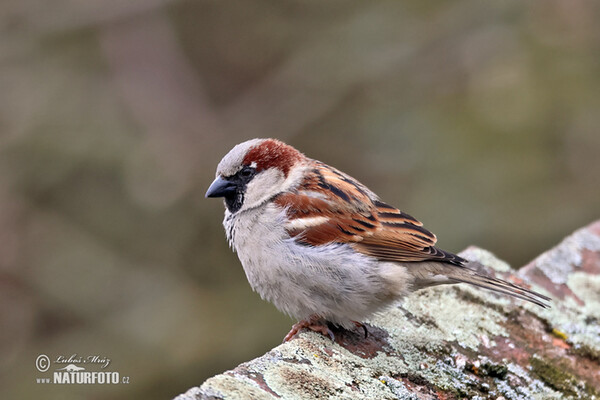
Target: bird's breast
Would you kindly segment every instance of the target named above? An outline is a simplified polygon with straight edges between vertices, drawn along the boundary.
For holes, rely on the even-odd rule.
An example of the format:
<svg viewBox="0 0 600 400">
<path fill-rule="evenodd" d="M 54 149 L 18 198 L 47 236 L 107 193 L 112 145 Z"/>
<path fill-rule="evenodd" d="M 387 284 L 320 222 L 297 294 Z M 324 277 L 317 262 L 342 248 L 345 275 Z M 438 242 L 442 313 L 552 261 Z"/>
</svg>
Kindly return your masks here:
<svg viewBox="0 0 600 400">
<path fill-rule="evenodd" d="M 285 214 L 283 209 L 269 205 L 259 208 L 245 211 L 239 214 L 231 214 L 227 212 L 224 220 L 224 225 L 228 241 L 237 254 L 241 262 L 251 286 L 257 291 L 266 282 L 274 280 L 277 273 L 276 268 L 282 268 L 281 255 L 284 251 L 285 241 L 289 237 L 284 228 Z"/>
</svg>

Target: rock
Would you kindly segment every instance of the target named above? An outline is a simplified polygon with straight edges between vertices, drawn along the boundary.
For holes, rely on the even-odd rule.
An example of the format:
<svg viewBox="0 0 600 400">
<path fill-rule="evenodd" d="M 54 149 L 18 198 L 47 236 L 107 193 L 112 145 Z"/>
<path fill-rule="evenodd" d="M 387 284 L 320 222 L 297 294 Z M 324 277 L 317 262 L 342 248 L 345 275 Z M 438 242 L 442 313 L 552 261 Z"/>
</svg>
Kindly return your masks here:
<svg viewBox="0 0 600 400">
<path fill-rule="evenodd" d="M 214 377 L 178 396 L 175 400 L 210 399 L 400 399 L 560 399 L 565 398 L 600 399 L 600 220 L 572 234 L 556 247 L 541 255 L 517 273 L 513 273 L 508 265 L 486 250 L 470 247 L 460 256 L 480 262 L 490 274 L 523 285 L 532 284 L 532 288 L 553 298 L 550 309 L 544 309 L 528 303 L 464 285 L 447 286 L 423 290 L 407 298 L 396 306 L 368 321 L 369 336 L 365 339 L 361 331 L 338 332 L 335 343 L 314 332 L 302 332 L 296 339 L 276 347 L 264 355 Z"/>
</svg>

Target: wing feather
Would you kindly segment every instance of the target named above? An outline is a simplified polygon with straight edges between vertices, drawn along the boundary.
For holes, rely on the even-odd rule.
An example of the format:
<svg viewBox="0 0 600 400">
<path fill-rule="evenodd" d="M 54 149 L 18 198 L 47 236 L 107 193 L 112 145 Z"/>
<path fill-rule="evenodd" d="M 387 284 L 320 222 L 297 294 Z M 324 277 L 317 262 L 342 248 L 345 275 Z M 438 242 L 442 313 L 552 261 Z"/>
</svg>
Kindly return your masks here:
<svg viewBox="0 0 600 400">
<path fill-rule="evenodd" d="M 435 235 L 423 227 L 421 222 L 409 215 L 379 200 L 376 195 L 358 181 L 336 169 L 314 160 L 314 167 L 296 189 L 279 195 L 275 200 L 278 205 L 286 209 L 290 222 L 287 227 L 288 233 L 300 243 L 315 246 L 331 243 L 343 243 L 348 244 L 358 251 L 384 261 L 407 262 L 434 260 L 460 265 L 466 261 L 458 256 L 435 247 L 437 239 Z M 299 222 L 295 219 L 307 219 L 310 223 Z"/>
</svg>

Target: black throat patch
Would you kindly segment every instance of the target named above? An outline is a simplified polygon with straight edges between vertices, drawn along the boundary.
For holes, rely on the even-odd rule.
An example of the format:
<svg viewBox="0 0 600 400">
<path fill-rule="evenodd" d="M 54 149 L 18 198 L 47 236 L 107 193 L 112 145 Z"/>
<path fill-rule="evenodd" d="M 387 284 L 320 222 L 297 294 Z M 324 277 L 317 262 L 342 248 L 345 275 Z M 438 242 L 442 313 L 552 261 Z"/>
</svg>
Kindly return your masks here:
<svg viewBox="0 0 600 400">
<path fill-rule="evenodd" d="M 225 205 L 230 212 L 233 213 L 237 212 L 243 206 L 244 198 L 248 183 L 253 179 L 256 174 L 256 169 L 249 166 L 245 166 L 235 174 L 225 179 L 235 184 L 236 190 L 230 194 L 226 195 L 224 198 Z"/>
</svg>

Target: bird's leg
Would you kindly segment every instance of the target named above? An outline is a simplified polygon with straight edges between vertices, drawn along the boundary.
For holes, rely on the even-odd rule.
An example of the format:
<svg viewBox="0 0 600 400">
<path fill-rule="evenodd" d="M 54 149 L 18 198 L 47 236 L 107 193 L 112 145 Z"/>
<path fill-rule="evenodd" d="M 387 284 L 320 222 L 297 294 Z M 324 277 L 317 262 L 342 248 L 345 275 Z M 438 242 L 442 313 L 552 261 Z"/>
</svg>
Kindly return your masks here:
<svg viewBox="0 0 600 400">
<path fill-rule="evenodd" d="M 368 336 L 368 330 L 366 326 L 362 323 L 357 321 L 350 321 L 354 323 L 354 325 L 358 328 L 362 328 L 364 332 L 364 334 L 365 340 Z"/>
<path fill-rule="evenodd" d="M 333 341 L 335 340 L 335 336 L 331 330 L 328 326 L 326 321 L 316 315 L 313 315 L 308 318 L 300 321 L 292 326 L 292 328 L 288 334 L 284 338 L 283 342 L 286 342 L 290 340 L 304 328 L 320 333 L 325 336 L 327 336 Z"/>
</svg>

